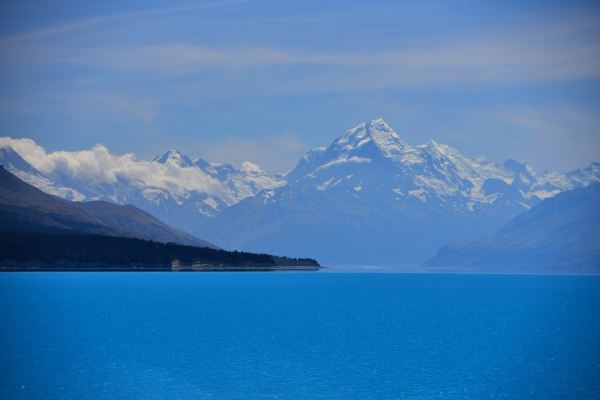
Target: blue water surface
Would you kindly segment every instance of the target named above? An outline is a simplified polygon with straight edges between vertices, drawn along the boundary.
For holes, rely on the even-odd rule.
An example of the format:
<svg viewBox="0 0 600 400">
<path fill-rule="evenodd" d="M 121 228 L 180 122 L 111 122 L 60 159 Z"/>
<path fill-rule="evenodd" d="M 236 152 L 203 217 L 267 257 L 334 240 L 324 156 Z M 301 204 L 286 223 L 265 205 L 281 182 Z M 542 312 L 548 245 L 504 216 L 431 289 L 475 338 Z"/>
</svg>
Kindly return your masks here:
<svg viewBox="0 0 600 400">
<path fill-rule="evenodd" d="M 591 399 L 600 397 L 600 276 L 543 276 L 285 273 L 1 273 L 0 278 L 0 399 L 499 399 Z"/>
</svg>

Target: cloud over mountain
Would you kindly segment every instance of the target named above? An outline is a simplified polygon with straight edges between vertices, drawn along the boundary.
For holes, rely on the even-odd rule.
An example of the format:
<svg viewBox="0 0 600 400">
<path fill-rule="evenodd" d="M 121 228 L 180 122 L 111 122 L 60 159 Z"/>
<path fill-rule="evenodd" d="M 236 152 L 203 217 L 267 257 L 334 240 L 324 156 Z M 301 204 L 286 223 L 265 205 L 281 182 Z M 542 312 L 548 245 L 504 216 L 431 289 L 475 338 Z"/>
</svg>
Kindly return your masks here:
<svg viewBox="0 0 600 400">
<path fill-rule="evenodd" d="M 130 153 L 119 155 L 112 154 L 105 145 L 98 144 L 88 150 L 68 152 L 64 151 L 48 152 L 43 148 L 30 139 L 14 139 L 5 137 L 0 139 L 0 147 L 11 147 L 28 163 L 42 173 L 54 176 L 67 176 L 72 181 L 94 185 L 104 183 L 113 184 L 123 180 L 142 186 L 150 186 L 161 189 L 167 190 L 177 195 L 184 195 L 187 191 L 196 190 L 211 194 L 217 193 L 224 190 L 219 182 L 199 169 L 187 168 L 182 168 L 172 163 L 158 163 L 136 159 L 134 155 Z"/>
<path fill-rule="evenodd" d="M 0 163 L 21 179 L 49 193 L 73 200 L 105 200 L 120 204 L 133 204 L 172 225 L 198 234 L 203 219 L 212 217 L 223 209 L 266 188 L 275 188 L 285 183 L 280 176 L 266 172 L 254 164 L 246 161 L 240 170 L 229 164 L 217 164 L 208 162 L 200 158 L 193 160 L 175 150 L 170 150 L 150 160 L 140 160 L 132 154 L 115 155 L 102 145 L 97 145 L 88 150 L 48 152 L 30 139 L 16 139 L 4 137 L 0 139 Z"/>
</svg>

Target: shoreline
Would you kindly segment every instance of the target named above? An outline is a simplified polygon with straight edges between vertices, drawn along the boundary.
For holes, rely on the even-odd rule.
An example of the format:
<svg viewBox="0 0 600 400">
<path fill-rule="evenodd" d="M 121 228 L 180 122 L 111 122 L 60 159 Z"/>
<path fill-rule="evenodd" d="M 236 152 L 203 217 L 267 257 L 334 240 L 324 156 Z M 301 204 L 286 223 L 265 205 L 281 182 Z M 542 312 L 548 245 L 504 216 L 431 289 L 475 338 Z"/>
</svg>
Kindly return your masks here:
<svg viewBox="0 0 600 400">
<path fill-rule="evenodd" d="M 5 272 L 265 272 L 288 271 L 318 271 L 324 267 L 306 266 L 264 266 L 266 267 L 255 266 L 241 267 L 243 266 L 220 267 L 193 268 L 193 267 L 186 268 L 154 267 L 128 267 L 124 266 L 106 267 L 63 267 L 0 267 L 0 273 Z"/>
</svg>

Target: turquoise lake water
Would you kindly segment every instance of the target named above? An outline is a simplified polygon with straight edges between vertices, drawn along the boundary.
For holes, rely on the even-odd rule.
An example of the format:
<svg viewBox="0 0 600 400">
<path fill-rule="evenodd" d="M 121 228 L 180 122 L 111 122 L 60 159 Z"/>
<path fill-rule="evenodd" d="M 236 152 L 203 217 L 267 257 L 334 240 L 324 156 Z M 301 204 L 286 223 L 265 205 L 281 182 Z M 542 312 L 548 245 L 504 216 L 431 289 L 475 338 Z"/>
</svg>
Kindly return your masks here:
<svg viewBox="0 0 600 400">
<path fill-rule="evenodd" d="M 581 399 L 600 397 L 600 276 L 568 276 L 446 275 L 335 273 L 0 273 L 0 398 L 5 399 Z"/>
</svg>

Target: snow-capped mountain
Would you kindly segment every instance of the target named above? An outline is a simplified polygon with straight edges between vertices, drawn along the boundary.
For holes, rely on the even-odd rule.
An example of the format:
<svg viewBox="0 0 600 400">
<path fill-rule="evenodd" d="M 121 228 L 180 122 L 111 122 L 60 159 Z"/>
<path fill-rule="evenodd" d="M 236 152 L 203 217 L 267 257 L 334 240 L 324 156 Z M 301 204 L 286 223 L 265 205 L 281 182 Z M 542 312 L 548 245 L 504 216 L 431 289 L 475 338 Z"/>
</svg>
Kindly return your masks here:
<svg viewBox="0 0 600 400">
<path fill-rule="evenodd" d="M 227 164 L 213 164 L 201 159 L 193 160 L 175 150 L 170 150 L 148 161 L 138 160 L 131 154 L 112 155 L 105 146 L 98 145 L 89 150 L 74 152 L 56 152 L 48 153 L 34 142 L 27 139 L 0 138 L 0 163 L 20 178 L 46 192 L 71 200 L 104 200 L 119 204 L 132 204 L 152 214 L 168 224 L 201 236 L 200 226 L 203 219 L 211 218 L 223 209 L 263 190 L 279 187 L 285 183 L 281 176 L 268 173 L 248 161 L 239 169 Z"/>
<path fill-rule="evenodd" d="M 219 185 L 218 189 L 211 192 L 190 191 L 178 198 L 180 205 L 191 202 L 198 212 L 204 216 L 211 218 L 223 209 L 257 193 L 264 189 L 273 189 L 285 184 L 284 177 L 266 172 L 256 165 L 248 161 L 243 162 L 240 170 L 229 164 L 210 163 L 200 158 L 193 160 L 176 150 L 171 149 L 161 155 L 154 157 L 151 161 L 174 169 L 192 170 L 200 172 L 209 180 Z"/>
<path fill-rule="evenodd" d="M 297 256 L 312 256 L 326 262 L 379 263 L 394 264 L 420 262 L 433 255 L 438 248 L 452 241 L 478 239 L 491 234 L 508 221 L 543 200 L 562 192 L 600 181 L 600 163 L 594 163 L 586 168 L 567 173 L 539 172 L 529 165 L 512 160 L 497 165 L 481 157 L 473 158 L 466 157 L 450 146 L 431 140 L 423 145 L 411 146 L 381 118 L 362 123 L 338 136 L 328 147 L 317 148 L 305 154 L 294 169 L 285 176 L 272 174 L 247 161 L 238 169 L 229 164 L 210 163 L 202 159 L 193 159 L 175 150 L 170 150 L 149 160 L 138 160 L 131 154 L 115 155 L 102 145 L 78 152 L 48 152 L 31 140 L 0 138 L 0 163 L 23 180 L 49 193 L 73 200 L 107 200 L 119 204 L 132 204 L 152 214 L 170 225 L 197 235 L 223 247 Z"/>
<path fill-rule="evenodd" d="M 205 236 L 222 246 L 286 254 L 308 254 L 324 261 L 363 263 L 403 263 L 419 261 L 433 254 L 437 248 L 451 241 L 478 238 L 494 232 L 498 227 L 535 204 L 562 191 L 587 185 L 600 179 L 599 164 L 595 163 L 585 169 L 563 174 L 535 171 L 531 166 L 510 160 L 499 166 L 482 158 L 471 159 L 460 154 L 456 149 L 432 140 L 421 146 L 410 146 L 380 118 L 363 123 L 343 133 L 326 148 L 318 148 L 307 153 L 287 176 L 288 185 L 272 190 L 265 190 L 230 207 L 206 224 Z"/>
</svg>

